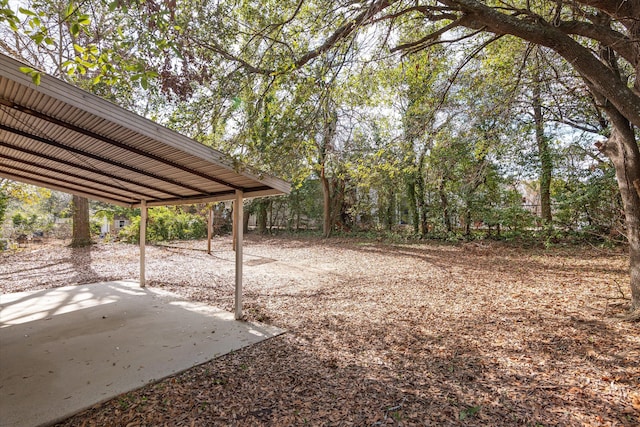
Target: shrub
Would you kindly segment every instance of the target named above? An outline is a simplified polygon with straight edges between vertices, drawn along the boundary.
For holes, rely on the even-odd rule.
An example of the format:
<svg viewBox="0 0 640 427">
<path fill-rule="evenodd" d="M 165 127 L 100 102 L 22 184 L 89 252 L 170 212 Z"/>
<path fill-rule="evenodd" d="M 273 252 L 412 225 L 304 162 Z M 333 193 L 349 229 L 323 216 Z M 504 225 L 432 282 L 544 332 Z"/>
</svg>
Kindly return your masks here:
<svg viewBox="0 0 640 427">
<path fill-rule="evenodd" d="M 207 233 L 207 222 L 202 216 L 186 212 L 178 207 L 157 207 L 149 210 L 147 226 L 147 240 L 151 242 L 177 240 L 183 240 L 198 239 L 206 237 Z M 140 216 L 136 216 L 131 219 L 131 223 L 120 231 L 119 236 L 121 240 L 132 243 L 138 243 L 140 231 Z"/>
</svg>

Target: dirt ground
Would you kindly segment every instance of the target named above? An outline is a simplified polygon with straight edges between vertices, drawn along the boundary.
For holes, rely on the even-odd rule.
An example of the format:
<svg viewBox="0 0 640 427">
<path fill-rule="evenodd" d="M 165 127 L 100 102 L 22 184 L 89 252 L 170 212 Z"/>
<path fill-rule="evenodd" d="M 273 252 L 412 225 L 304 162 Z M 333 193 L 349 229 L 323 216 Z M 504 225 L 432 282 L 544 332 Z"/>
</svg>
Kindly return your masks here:
<svg viewBox="0 0 640 427">
<path fill-rule="evenodd" d="M 623 250 L 592 248 L 523 249 L 498 243 L 436 244 L 396 244 L 348 239 L 261 237 L 249 235 L 245 247 L 244 288 L 246 317 L 287 329 L 286 334 L 223 357 L 89 409 L 58 425 L 63 426 L 306 426 L 636 426 L 640 425 L 640 324 L 620 321 L 628 302 L 627 259 Z M 138 248 L 123 244 L 106 244 L 76 250 L 60 245 L 37 246 L 16 254 L 0 254 L 0 291 L 10 292 L 137 277 Z M 205 242 L 176 243 L 173 247 L 148 247 L 147 252 L 148 285 L 165 288 L 197 301 L 205 301 L 230 311 L 233 303 L 233 256 L 230 239 L 218 239 L 210 256 L 204 252 Z"/>
</svg>

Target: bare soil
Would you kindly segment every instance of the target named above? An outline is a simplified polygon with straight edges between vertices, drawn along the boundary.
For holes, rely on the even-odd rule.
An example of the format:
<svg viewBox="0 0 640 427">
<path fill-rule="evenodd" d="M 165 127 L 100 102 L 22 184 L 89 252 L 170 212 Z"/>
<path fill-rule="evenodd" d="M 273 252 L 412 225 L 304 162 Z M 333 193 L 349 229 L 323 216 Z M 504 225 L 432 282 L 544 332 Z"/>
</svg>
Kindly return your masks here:
<svg viewBox="0 0 640 427">
<path fill-rule="evenodd" d="M 266 237 L 250 236 L 245 244 L 244 291 L 246 317 L 287 329 L 286 334 L 223 357 L 99 405 L 66 420 L 59 426 L 297 426 L 301 425 L 326 426 L 640 426 L 640 324 L 620 320 L 628 306 L 627 257 L 624 251 L 582 247 L 524 249 L 498 243 L 436 244 L 395 244 L 348 239 Z M 0 291 L 10 292 L 137 277 L 138 248 L 127 244 L 99 244 L 87 249 L 72 249 L 60 244 L 34 247 L 12 254 L 0 254 Z M 212 255 L 205 254 L 206 242 L 179 242 L 170 247 L 147 248 L 148 285 L 168 289 L 193 300 L 204 301 L 231 311 L 233 303 L 233 256 L 230 239 L 216 239 Z"/>
</svg>

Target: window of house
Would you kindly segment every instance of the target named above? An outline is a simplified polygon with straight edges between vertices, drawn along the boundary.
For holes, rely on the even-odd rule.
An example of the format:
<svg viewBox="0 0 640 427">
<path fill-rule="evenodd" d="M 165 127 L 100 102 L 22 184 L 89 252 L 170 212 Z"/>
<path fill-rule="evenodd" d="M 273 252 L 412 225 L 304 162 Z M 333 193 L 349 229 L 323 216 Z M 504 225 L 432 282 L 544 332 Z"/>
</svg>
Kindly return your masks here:
<svg viewBox="0 0 640 427">
<path fill-rule="evenodd" d="M 121 228 L 125 227 L 126 223 L 125 225 L 125 220 L 119 220 L 118 223 L 118 227 Z"/>
</svg>

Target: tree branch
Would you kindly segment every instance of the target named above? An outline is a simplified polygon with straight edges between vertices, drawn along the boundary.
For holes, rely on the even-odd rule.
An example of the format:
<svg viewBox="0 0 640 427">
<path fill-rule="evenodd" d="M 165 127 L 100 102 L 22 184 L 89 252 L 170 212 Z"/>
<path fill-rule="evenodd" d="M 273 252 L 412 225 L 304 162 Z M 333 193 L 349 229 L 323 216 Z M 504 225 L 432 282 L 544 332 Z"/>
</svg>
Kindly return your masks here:
<svg viewBox="0 0 640 427">
<path fill-rule="evenodd" d="M 448 78 L 449 82 L 443 93 L 443 94 L 437 106 L 433 111 L 438 111 L 445 101 L 449 91 L 450 90 L 462 69 L 477 55 L 493 42 L 501 38 L 503 35 L 493 35 L 495 36 L 486 41 L 479 46 L 474 49 L 462 62 L 456 69 L 451 77 Z"/>
<path fill-rule="evenodd" d="M 471 28 L 480 28 L 485 25 L 488 31 L 498 34 L 510 34 L 548 48 L 552 49 L 566 60 L 600 93 L 606 97 L 615 108 L 636 126 L 640 128 L 640 97 L 620 79 L 587 48 L 541 18 L 534 21 L 530 19 L 522 19 L 502 13 L 476 0 L 439 0 L 444 4 L 452 7 L 456 6 L 461 8 L 463 12 L 471 17 Z"/>
<path fill-rule="evenodd" d="M 376 0 L 371 6 L 360 13 L 356 17 L 340 27 L 330 36 L 325 41 L 322 45 L 308 52 L 295 61 L 294 64 L 296 68 L 300 67 L 331 49 L 342 40 L 353 34 L 356 30 L 362 26 L 379 12 L 390 6 L 390 0 Z"/>
<path fill-rule="evenodd" d="M 632 44 L 639 42 L 631 40 L 623 34 L 608 27 L 577 21 L 559 22 L 558 28 L 566 34 L 576 35 L 590 38 L 598 41 L 607 47 L 612 49 L 631 64 L 635 66 L 635 62 L 638 60 Z"/>
<path fill-rule="evenodd" d="M 273 70 L 266 69 L 257 67 L 238 57 L 232 54 L 220 46 L 216 41 L 212 41 L 208 43 L 196 39 L 194 42 L 201 47 L 209 49 L 217 53 L 224 58 L 228 60 L 236 63 L 251 73 L 255 74 L 259 74 L 268 75 L 273 73 Z"/>
<path fill-rule="evenodd" d="M 421 50 L 419 47 L 436 38 L 448 31 L 459 26 L 464 26 L 465 16 L 459 18 L 442 28 L 416 41 L 408 43 L 401 44 L 390 49 L 391 52 L 394 52 L 402 50 L 410 50 L 415 53 L 417 50 Z M 418 47 L 418 49 L 414 48 Z"/>
<path fill-rule="evenodd" d="M 618 19 L 623 19 L 625 18 L 637 20 L 638 18 L 638 11 L 640 11 L 640 0 L 614 0 L 616 1 L 608 0 L 576 0 L 576 3 L 599 9 L 611 16 Z"/>
<path fill-rule="evenodd" d="M 397 11 L 399 12 L 387 14 L 375 19 L 370 20 L 372 24 L 383 21 L 394 20 L 399 17 L 404 16 L 412 12 L 419 12 L 424 16 L 432 20 L 454 20 L 458 18 L 457 14 L 451 12 L 451 9 L 443 7 L 418 5 Z"/>
</svg>

